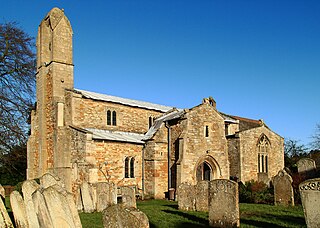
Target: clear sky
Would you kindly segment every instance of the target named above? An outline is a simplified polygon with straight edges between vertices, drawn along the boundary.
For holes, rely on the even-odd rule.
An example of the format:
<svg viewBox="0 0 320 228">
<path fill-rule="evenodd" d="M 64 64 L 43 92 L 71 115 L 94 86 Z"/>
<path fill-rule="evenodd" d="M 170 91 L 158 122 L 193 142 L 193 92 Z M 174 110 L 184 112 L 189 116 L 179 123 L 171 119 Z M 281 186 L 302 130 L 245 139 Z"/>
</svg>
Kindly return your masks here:
<svg viewBox="0 0 320 228">
<path fill-rule="evenodd" d="M 93 0 L 89 1 L 69 0 L 62 1 L 9 0 L 0 0 L 0 22 L 16 20 L 29 35 L 36 37 L 38 24 L 53 7 L 63 8 L 72 25 L 74 33 L 74 56 L 75 72 L 74 76 L 76 88 L 182 108 L 190 108 L 201 103 L 202 98 L 211 96 L 216 100 L 218 110 L 226 113 L 254 119 L 263 119 L 268 126 L 283 137 L 299 140 L 303 143 L 310 143 L 310 137 L 314 132 L 316 124 L 320 122 L 320 1 L 316 0 L 267 0 L 263 1 L 251 0 L 145 0 L 141 1 L 127 0 Z"/>
</svg>

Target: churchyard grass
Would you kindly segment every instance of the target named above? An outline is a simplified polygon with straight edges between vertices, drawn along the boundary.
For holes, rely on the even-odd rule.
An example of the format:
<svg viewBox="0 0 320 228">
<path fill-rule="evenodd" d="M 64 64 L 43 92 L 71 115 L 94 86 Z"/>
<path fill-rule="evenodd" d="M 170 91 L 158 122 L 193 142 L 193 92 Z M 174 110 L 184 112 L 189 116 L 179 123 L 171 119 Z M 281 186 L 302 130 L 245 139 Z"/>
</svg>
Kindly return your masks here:
<svg viewBox="0 0 320 228">
<path fill-rule="evenodd" d="M 248 204 L 240 203 L 240 226 L 243 227 L 306 227 L 302 206 L 289 207 L 258 204 Z M 150 227 L 160 227 L 158 228 L 167 227 L 208 227 L 208 213 L 202 212 L 180 211 L 179 212 L 177 202 L 162 200 L 151 200 L 147 201 L 137 201 L 137 207 L 149 217 Z M 80 213 L 80 217 L 84 228 L 99 227 L 103 227 L 102 222 L 102 213 L 94 213 L 90 214 Z"/>
</svg>

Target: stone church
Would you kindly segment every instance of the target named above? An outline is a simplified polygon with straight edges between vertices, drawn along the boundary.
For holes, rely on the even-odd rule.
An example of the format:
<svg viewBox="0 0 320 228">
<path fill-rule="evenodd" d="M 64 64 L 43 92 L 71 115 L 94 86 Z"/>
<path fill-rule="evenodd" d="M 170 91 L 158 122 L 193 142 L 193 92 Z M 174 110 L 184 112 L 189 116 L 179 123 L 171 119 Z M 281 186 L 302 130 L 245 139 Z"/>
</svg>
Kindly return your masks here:
<svg viewBox="0 0 320 228">
<path fill-rule="evenodd" d="M 182 109 L 92 92 L 74 88 L 73 63 L 72 26 L 62 10 L 54 7 L 40 23 L 36 42 L 37 50 L 36 97 L 36 105 L 31 114 L 31 132 L 28 142 L 28 160 L 27 175 L 28 179 L 38 178 L 48 171 L 58 175 L 64 182 L 69 191 L 76 192 L 83 181 L 93 184 L 99 182 L 113 182 L 120 186 L 134 186 L 139 193 L 151 198 L 163 198 L 170 188 L 176 189 L 183 182 L 194 184 L 198 181 L 222 178 L 227 179 L 232 178 L 242 182 L 253 180 L 268 182 L 284 165 L 283 138 L 273 131 L 261 120 L 255 120 L 222 113 L 217 110 L 215 100 L 211 97 L 205 98 L 195 107 Z"/>
</svg>

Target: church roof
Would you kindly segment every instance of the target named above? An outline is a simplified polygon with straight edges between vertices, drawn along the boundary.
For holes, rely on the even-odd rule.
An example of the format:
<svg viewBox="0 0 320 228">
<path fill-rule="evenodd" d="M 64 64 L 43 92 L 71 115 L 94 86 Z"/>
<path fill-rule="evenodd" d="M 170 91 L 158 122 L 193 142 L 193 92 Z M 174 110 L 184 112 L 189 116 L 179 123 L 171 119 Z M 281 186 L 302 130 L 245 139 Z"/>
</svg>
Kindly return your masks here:
<svg viewBox="0 0 320 228">
<path fill-rule="evenodd" d="M 133 133 L 129 132 L 114 131 L 106 130 L 99 129 L 89 128 L 84 129 L 92 133 L 92 138 L 95 139 L 102 140 L 106 140 L 115 141 L 133 143 L 142 144 L 146 143 L 141 139 L 144 137 L 144 134 Z"/>
<path fill-rule="evenodd" d="M 134 107 L 144 108 L 147 109 L 159 111 L 166 112 L 172 109 L 173 107 L 166 106 L 147 102 L 130 99 L 119 97 L 103 94 L 88 91 L 77 89 L 74 90 L 80 93 L 84 96 L 84 97 L 96 100 L 105 101 L 110 102 L 117 103 Z"/>
<path fill-rule="evenodd" d="M 142 139 L 143 140 L 147 140 L 151 139 L 161 126 L 164 122 L 175 119 L 179 118 L 186 112 L 183 110 L 171 109 L 173 110 L 169 112 L 164 114 L 160 117 L 156 119 L 154 123 Z"/>
</svg>

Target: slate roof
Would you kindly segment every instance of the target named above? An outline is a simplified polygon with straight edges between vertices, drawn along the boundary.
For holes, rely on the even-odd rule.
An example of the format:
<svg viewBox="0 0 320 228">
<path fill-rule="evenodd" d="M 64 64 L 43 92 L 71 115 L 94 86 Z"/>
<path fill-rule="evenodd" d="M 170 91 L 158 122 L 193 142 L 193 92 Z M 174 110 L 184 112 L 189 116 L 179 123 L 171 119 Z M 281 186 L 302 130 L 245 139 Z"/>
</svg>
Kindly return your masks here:
<svg viewBox="0 0 320 228">
<path fill-rule="evenodd" d="M 93 135 L 92 137 L 93 139 L 104 140 L 116 141 L 133 143 L 142 144 L 146 143 L 141 139 L 144 137 L 144 134 L 132 133 L 128 132 L 114 131 L 89 128 L 84 129 L 92 133 Z"/>
<path fill-rule="evenodd" d="M 152 126 L 145 135 L 142 139 L 143 140 L 147 140 L 151 139 L 161 126 L 163 123 L 169 120 L 171 120 L 179 118 L 186 112 L 183 110 L 172 109 L 172 111 L 167 113 L 160 117 L 156 119 L 153 125 Z"/>
<path fill-rule="evenodd" d="M 81 93 L 84 97 L 96 100 L 105 101 L 110 102 L 117 103 L 134 107 L 144 108 L 147 109 L 159 111 L 166 112 L 172 109 L 173 107 L 166 106 L 152 103 L 130 99 L 113 96 L 109 95 L 92 92 L 78 89 L 75 89 L 75 91 Z"/>
</svg>

